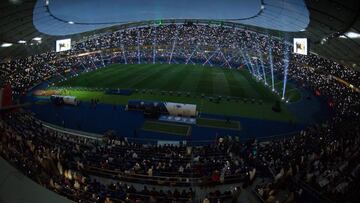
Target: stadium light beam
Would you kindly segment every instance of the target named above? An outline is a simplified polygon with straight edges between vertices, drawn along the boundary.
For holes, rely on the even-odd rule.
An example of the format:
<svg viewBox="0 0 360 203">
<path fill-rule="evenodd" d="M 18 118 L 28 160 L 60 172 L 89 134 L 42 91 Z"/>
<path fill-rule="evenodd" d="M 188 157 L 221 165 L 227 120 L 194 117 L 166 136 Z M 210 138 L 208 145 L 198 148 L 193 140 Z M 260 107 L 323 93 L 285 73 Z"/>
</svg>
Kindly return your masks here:
<svg viewBox="0 0 360 203">
<path fill-rule="evenodd" d="M 282 100 L 286 99 L 285 98 L 286 89 L 287 79 L 288 72 L 289 60 L 289 48 L 287 45 L 284 50 L 285 54 L 284 52 L 284 78 L 283 83 Z"/>
<path fill-rule="evenodd" d="M 218 51 L 217 51 L 213 52 L 213 53 L 210 57 L 206 59 L 206 56 L 203 54 L 206 60 L 202 65 L 204 66 L 206 63 L 209 63 L 209 65 L 213 65 L 210 63 L 210 60 L 214 55 L 218 53 Z"/>
<path fill-rule="evenodd" d="M 197 49 L 197 45 L 193 50 L 190 56 L 187 58 L 186 63 L 187 65 L 188 63 L 191 59 Z"/>
<path fill-rule="evenodd" d="M 229 62 L 226 58 L 222 51 L 220 51 L 220 52 L 223 57 L 225 61 L 228 65 L 230 69 L 232 68 Z"/>
<path fill-rule="evenodd" d="M 126 57 L 124 48 L 123 44 L 121 44 L 122 52 L 125 65 L 126 63 L 127 65 L 127 57 Z"/>
<path fill-rule="evenodd" d="M 81 58 L 80 59 L 80 63 L 83 68 L 83 69 L 87 71 L 87 69 L 84 64 Z"/>
<path fill-rule="evenodd" d="M 261 79 L 260 68 L 260 66 L 257 59 L 255 59 L 255 65 L 256 69 L 257 77 Z"/>
<path fill-rule="evenodd" d="M 102 52 L 99 53 L 100 55 L 103 67 L 105 67 L 105 63 L 102 55 Z"/>
<path fill-rule="evenodd" d="M 245 52 L 244 55 L 245 56 L 244 59 L 248 62 L 246 63 L 250 65 L 248 67 L 252 68 L 251 69 L 250 73 L 254 76 L 255 76 L 254 68 L 248 53 L 248 49 L 247 51 L 245 42 L 243 42 L 242 45 L 240 45 Z M 244 48 L 245 46 L 245 50 Z"/>
<path fill-rule="evenodd" d="M 124 46 L 122 42 L 122 39 L 123 37 L 121 33 L 120 40 L 120 44 L 121 48 L 124 61 L 125 64 L 127 64 L 127 59 L 125 54 L 125 50 Z"/>
<path fill-rule="evenodd" d="M 140 47 L 140 28 L 137 33 L 137 50 L 138 64 L 141 64 Z"/>
<path fill-rule="evenodd" d="M 172 58 L 176 43 L 177 38 L 177 34 L 176 34 L 173 41 L 172 48 L 169 60 L 169 62 L 167 63 L 171 64 Z"/>
<path fill-rule="evenodd" d="M 251 74 L 252 74 L 252 72 L 250 68 L 249 63 L 247 60 L 247 59 L 244 54 L 242 50 L 241 53 L 241 55 L 243 62 L 246 66 Z"/>
<path fill-rule="evenodd" d="M 91 61 L 95 69 L 97 69 L 97 67 L 92 58 L 90 56 L 90 61 Z"/>
<path fill-rule="evenodd" d="M 246 51 L 246 55 L 249 65 L 250 63 L 251 71 L 252 75 L 256 77 L 256 72 L 255 72 L 253 63 L 252 63 L 250 58 L 247 52 Z"/>
<path fill-rule="evenodd" d="M 275 91 L 274 82 L 274 75 L 273 62 L 272 47 L 270 46 L 272 46 L 270 43 L 269 48 L 269 59 L 270 63 L 271 75 L 272 87 L 272 91 Z"/>
<path fill-rule="evenodd" d="M 157 38 L 156 27 L 154 27 L 154 32 L 153 47 L 153 64 L 155 64 L 156 60 L 156 46 Z"/>
<path fill-rule="evenodd" d="M 226 60 L 230 62 L 229 63 L 231 62 L 231 59 L 232 61 L 234 57 L 235 59 L 235 56 L 231 56 Z M 225 61 L 219 66 L 222 67 L 228 62 Z M 235 61 L 238 61 L 240 57 L 239 55 Z M 231 66 L 228 67 L 233 68 Z"/>
<path fill-rule="evenodd" d="M 265 67 L 262 63 L 261 67 L 262 65 L 262 70 L 263 74 L 264 84 L 267 85 L 267 82 L 265 70 Z"/>
<path fill-rule="evenodd" d="M 256 50 L 259 57 L 255 57 L 260 61 L 260 63 L 259 65 L 257 61 L 257 63 L 260 67 L 258 67 L 259 70 L 261 68 L 262 74 L 263 72 L 263 77 L 262 79 L 264 80 L 264 84 L 267 85 L 266 77 L 265 72 L 263 60 L 262 54 L 259 47 L 258 43 L 256 43 Z M 259 71 L 259 76 L 261 75 Z"/>
<path fill-rule="evenodd" d="M 260 62 L 262 69 L 263 74 L 264 84 L 267 85 L 266 75 L 265 68 L 263 61 L 263 58 L 261 52 L 259 52 L 260 60 Z"/>
</svg>

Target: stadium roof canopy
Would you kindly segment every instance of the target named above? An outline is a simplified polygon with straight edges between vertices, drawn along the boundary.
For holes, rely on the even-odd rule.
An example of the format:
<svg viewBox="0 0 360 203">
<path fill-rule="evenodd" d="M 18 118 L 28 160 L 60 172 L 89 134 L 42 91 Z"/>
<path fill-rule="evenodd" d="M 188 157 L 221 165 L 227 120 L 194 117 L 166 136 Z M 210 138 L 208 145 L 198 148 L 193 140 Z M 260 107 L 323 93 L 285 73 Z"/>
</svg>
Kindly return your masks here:
<svg viewBox="0 0 360 203">
<path fill-rule="evenodd" d="M 234 22 L 283 31 L 299 31 L 306 28 L 309 22 L 309 13 L 303 0 L 289 0 L 285 1 L 273 0 L 227 0 L 223 1 L 215 0 L 158 0 L 154 1 L 142 0 L 124 0 L 120 1 L 114 0 L 101 0 L 79 1 L 75 3 L 71 0 L 38 0 L 34 7 L 33 18 L 33 23 L 38 30 L 44 33 L 52 35 L 64 35 L 75 34 L 111 26 L 151 20 L 172 19 L 208 19 Z M 294 16 L 289 19 L 288 16 Z"/>
<path fill-rule="evenodd" d="M 56 39 L 68 37 L 79 38 L 109 29 L 117 29 L 135 22 L 170 20 L 208 20 L 237 23 L 256 31 L 284 36 L 288 39 L 295 37 L 308 37 L 311 51 L 350 66 L 356 69 L 360 69 L 360 22 L 359 18 L 360 10 L 360 1 L 356 0 L 246 0 L 239 1 L 233 0 L 222 1 L 218 0 L 158 0 L 154 1 L 142 0 L 124 0 L 120 2 L 115 0 L 85 0 L 81 1 L 65 0 L 3 0 L 0 4 L 0 59 L 5 59 L 24 56 L 54 49 Z"/>
</svg>

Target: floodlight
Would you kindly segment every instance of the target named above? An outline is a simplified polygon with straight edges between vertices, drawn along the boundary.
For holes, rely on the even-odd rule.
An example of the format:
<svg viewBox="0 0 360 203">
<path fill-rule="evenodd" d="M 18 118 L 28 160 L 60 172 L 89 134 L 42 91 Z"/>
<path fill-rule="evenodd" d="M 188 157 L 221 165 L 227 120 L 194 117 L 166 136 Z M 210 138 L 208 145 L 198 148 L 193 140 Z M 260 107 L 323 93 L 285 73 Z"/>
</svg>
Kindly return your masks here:
<svg viewBox="0 0 360 203">
<path fill-rule="evenodd" d="M 12 43 L 3 43 L 2 42 L 1 47 L 6 48 L 4 47 L 9 47 L 13 45 Z"/>
</svg>

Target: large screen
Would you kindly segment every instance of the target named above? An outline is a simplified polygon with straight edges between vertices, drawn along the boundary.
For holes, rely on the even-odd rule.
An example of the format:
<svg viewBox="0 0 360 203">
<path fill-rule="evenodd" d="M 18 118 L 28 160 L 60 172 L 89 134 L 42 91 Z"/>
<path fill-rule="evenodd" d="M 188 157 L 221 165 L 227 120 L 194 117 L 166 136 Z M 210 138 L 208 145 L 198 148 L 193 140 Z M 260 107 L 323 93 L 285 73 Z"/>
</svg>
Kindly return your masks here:
<svg viewBox="0 0 360 203">
<path fill-rule="evenodd" d="M 71 48 L 71 39 L 64 39 L 60 40 L 57 40 L 56 43 L 56 52 L 60 52 L 70 50 Z"/>
<path fill-rule="evenodd" d="M 307 55 L 308 50 L 307 43 L 307 38 L 294 38 L 293 41 L 293 52 L 299 54 L 303 55 Z"/>
</svg>

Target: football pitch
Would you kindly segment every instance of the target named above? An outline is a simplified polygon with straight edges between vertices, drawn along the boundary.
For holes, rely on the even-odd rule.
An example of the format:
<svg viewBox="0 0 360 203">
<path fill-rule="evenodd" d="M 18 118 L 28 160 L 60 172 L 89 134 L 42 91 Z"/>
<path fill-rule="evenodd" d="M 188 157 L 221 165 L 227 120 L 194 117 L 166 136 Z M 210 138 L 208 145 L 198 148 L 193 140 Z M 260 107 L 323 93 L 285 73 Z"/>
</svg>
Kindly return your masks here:
<svg viewBox="0 0 360 203">
<path fill-rule="evenodd" d="M 198 94 L 203 94 L 207 96 L 229 96 L 236 97 L 260 99 L 264 101 L 271 101 L 278 100 L 279 96 L 274 94 L 261 82 L 256 81 L 247 70 L 241 69 L 241 70 L 218 68 L 196 65 L 168 64 L 132 64 L 128 65 L 116 64 L 91 72 L 82 74 L 78 77 L 71 78 L 66 81 L 57 84 L 58 86 L 73 87 L 102 88 L 143 89 L 148 89 L 160 91 L 171 91 L 188 92 Z M 294 100 L 299 99 L 299 92 L 291 86 L 287 91 L 287 98 Z M 276 88 L 280 91 L 282 87 L 282 82 L 276 82 Z"/>
<path fill-rule="evenodd" d="M 165 101 L 197 104 L 199 112 L 227 115 L 233 115 L 274 120 L 285 120 L 294 119 L 293 115 L 288 112 L 285 104 L 282 104 L 283 110 L 281 113 L 276 113 L 271 110 L 272 105 L 277 101 L 280 100 L 280 96 L 272 92 L 270 87 L 266 87 L 262 81 L 257 81 L 246 69 L 231 69 L 219 68 L 197 65 L 169 64 L 114 64 L 107 67 L 98 69 L 94 71 L 80 74 L 79 76 L 70 78 L 62 82 L 55 84 L 53 88 L 58 88 L 62 90 L 62 94 L 76 96 L 79 100 L 88 101 L 95 98 L 104 103 L 115 104 L 127 104 L 127 101 L 135 99 Z M 296 101 L 300 99 L 301 95 L 298 89 L 292 85 L 288 85 L 286 95 L 290 101 Z M 135 90 L 131 96 L 105 94 L 105 90 L 108 89 L 130 89 Z M 275 87 L 280 93 L 282 90 L 282 81 L 275 81 Z"/>
</svg>

